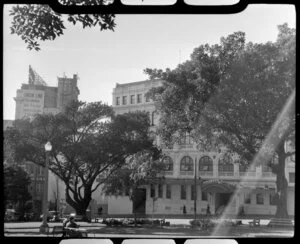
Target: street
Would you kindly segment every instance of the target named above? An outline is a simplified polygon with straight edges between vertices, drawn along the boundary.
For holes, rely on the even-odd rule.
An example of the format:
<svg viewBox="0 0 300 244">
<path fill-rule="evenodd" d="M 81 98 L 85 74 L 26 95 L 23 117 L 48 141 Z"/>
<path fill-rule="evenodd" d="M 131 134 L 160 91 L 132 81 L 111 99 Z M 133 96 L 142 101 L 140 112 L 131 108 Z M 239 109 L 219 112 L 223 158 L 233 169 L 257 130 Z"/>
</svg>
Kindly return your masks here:
<svg viewBox="0 0 300 244">
<path fill-rule="evenodd" d="M 198 227 L 192 228 L 187 224 L 189 220 L 183 219 L 174 219 L 165 221 L 171 221 L 171 226 L 148 226 L 126 227 L 122 226 L 118 227 L 109 227 L 100 223 L 91 223 L 79 222 L 80 228 L 84 228 L 88 230 L 88 238 L 118 238 L 125 237 L 130 238 L 134 237 L 153 238 L 153 236 L 161 238 L 194 238 L 200 236 L 210 237 L 213 232 L 213 229 L 207 230 L 202 230 Z M 267 227 L 268 220 L 263 220 L 260 227 L 251 227 L 247 224 L 247 220 L 243 220 L 243 224 L 241 226 L 229 227 L 221 227 L 218 234 L 214 234 L 214 237 L 226 237 L 230 236 L 235 237 L 293 237 L 294 233 L 294 230 L 290 228 L 271 228 Z M 4 232 L 5 236 L 37 236 L 41 237 L 43 236 L 47 237 L 48 236 L 52 237 L 51 233 L 53 226 L 61 225 L 61 223 L 49 223 L 50 231 L 48 235 L 39 233 L 40 222 L 29 222 L 25 223 L 4 223 Z M 62 235 L 56 235 L 59 237 Z"/>
</svg>

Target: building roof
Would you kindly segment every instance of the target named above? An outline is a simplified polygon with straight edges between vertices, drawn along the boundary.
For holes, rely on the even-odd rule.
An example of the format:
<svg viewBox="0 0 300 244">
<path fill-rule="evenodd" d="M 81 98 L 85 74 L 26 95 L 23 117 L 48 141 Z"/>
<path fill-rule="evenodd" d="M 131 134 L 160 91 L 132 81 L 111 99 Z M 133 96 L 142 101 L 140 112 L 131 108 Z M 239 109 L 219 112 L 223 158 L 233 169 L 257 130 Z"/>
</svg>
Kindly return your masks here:
<svg viewBox="0 0 300 244">
<path fill-rule="evenodd" d="M 153 79 L 151 80 L 138 81 L 134 82 L 126 83 L 121 83 L 123 84 L 116 83 L 116 88 L 121 87 L 129 86 L 133 86 L 146 83 L 160 83 L 164 80 L 157 79 Z"/>
</svg>

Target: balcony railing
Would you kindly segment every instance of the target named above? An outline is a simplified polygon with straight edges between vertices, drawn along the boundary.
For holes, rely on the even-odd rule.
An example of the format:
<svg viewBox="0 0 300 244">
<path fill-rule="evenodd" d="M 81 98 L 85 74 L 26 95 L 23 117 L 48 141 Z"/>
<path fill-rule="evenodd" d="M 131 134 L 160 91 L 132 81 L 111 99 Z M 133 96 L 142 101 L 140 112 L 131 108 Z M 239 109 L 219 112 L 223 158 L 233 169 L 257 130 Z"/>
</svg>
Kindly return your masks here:
<svg viewBox="0 0 300 244">
<path fill-rule="evenodd" d="M 275 177 L 276 175 L 272 172 L 262 172 L 262 177 L 271 178 Z"/>
<path fill-rule="evenodd" d="M 256 176 L 256 172 L 255 171 L 243 172 L 244 171 L 241 172 L 240 170 L 239 175 L 241 177 L 255 177 Z"/>
<path fill-rule="evenodd" d="M 199 175 L 202 176 L 213 176 L 213 171 L 199 171 Z"/>
<path fill-rule="evenodd" d="M 193 144 L 179 144 L 179 147 L 182 148 L 193 148 Z"/>
<path fill-rule="evenodd" d="M 220 176 L 222 176 L 229 177 L 227 176 L 231 177 L 229 176 L 234 176 L 234 172 L 232 171 L 228 172 L 224 171 L 219 171 L 218 174 Z"/>
<path fill-rule="evenodd" d="M 184 175 L 193 176 L 194 174 L 194 172 L 192 171 L 180 171 L 180 175 Z"/>
<path fill-rule="evenodd" d="M 173 171 L 164 171 L 164 174 L 167 175 L 173 175 Z"/>
</svg>

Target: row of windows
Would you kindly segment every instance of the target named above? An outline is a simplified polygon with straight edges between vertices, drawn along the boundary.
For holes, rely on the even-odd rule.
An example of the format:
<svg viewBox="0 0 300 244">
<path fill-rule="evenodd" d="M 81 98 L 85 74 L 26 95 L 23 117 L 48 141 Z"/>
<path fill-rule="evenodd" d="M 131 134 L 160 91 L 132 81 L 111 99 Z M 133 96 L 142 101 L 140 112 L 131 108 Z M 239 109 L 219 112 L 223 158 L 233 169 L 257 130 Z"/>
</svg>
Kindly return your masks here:
<svg viewBox="0 0 300 244">
<path fill-rule="evenodd" d="M 142 94 L 138 94 L 136 95 L 130 95 L 129 98 L 130 100 L 129 103 L 132 104 L 138 103 L 136 104 L 142 103 Z M 127 105 L 128 103 L 127 97 L 129 96 L 122 96 L 122 97 L 116 97 L 116 106 L 121 105 L 121 98 L 122 98 L 122 105 Z M 148 97 L 144 95 L 145 101 L 146 102 L 150 102 L 150 101 L 149 97 Z"/>
<path fill-rule="evenodd" d="M 255 196 L 255 198 L 256 202 L 252 204 L 254 204 L 263 205 L 264 203 L 264 194 L 260 193 L 257 193 Z M 251 204 L 251 193 L 246 193 L 244 196 L 244 203 L 247 204 Z M 275 198 L 275 193 L 271 193 L 270 195 L 269 193 L 269 204 L 272 205 L 276 205 Z"/>
<path fill-rule="evenodd" d="M 171 185 L 167 184 L 166 187 L 166 193 L 165 198 L 167 199 L 171 199 Z M 162 184 L 158 184 L 158 195 L 157 193 L 158 198 L 163 198 L 163 186 Z M 156 196 L 155 191 L 156 193 L 155 186 L 156 185 L 151 184 L 150 187 L 150 197 L 153 198 Z"/>
<path fill-rule="evenodd" d="M 213 160 L 208 156 L 204 156 L 200 158 L 199 163 L 199 171 L 213 171 Z M 189 156 L 185 156 L 181 159 L 180 166 L 180 171 L 193 171 L 194 169 L 194 164 L 193 159 Z M 218 166 L 218 170 L 222 172 L 232 172 L 234 171 L 234 167 L 233 163 L 224 163 L 224 159 L 220 159 L 219 162 Z M 173 171 L 173 163 L 174 165 L 172 158 L 168 156 L 164 157 L 163 162 L 165 165 L 165 170 L 168 171 Z M 255 169 L 249 168 L 249 166 L 240 164 L 239 167 L 239 171 L 242 172 L 250 171 L 255 172 Z M 272 170 L 267 166 L 263 166 L 263 172 L 269 172 Z"/>
<path fill-rule="evenodd" d="M 263 193 L 257 193 L 256 192 L 255 197 L 256 202 L 252 204 L 254 204 L 263 205 L 264 203 L 265 198 Z M 187 200 L 187 185 L 181 185 L 180 188 L 180 199 L 185 200 Z M 167 184 L 166 185 L 165 199 L 172 199 L 172 196 L 171 185 Z M 163 185 L 158 183 L 157 188 L 158 189 L 157 196 L 159 198 L 163 198 Z M 252 194 L 250 193 L 245 193 L 244 196 L 244 203 L 247 204 L 251 204 L 251 198 Z M 190 191 L 190 200 L 195 200 L 195 186 L 191 184 Z M 271 193 L 270 195 L 269 193 L 269 204 L 272 205 L 276 205 L 275 198 L 275 193 Z M 155 185 L 151 184 L 150 189 L 150 197 L 153 198 L 156 196 L 156 190 Z M 207 201 L 208 199 L 208 194 L 205 192 L 201 192 L 201 200 L 203 201 Z"/>
<path fill-rule="evenodd" d="M 187 185 L 181 185 L 180 198 L 180 199 L 185 200 L 187 199 Z M 165 199 L 171 199 L 172 197 L 172 190 L 171 185 L 167 184 L 166 185 Z M 158 190 L 157 195 L 158 198 L 163 198 L 163 186 L 162 184 L 158 184 L 157 187 Z M 155 185 L 151 184 L 150 187 L 150 197 L 153 198 L 156 196 L 156 190 Z M 193 185 L 192 184 L 190 188 L 191 192 L 191 195 L 190 193 L 191 199 L 189 200 L 194 200 L 195 198 L 195 186 Z M 201 197 L 202 201 L 206 201 L 208 200 L 207 193 L 203 192 L 202 191 Z"/>
<path fill-rule="evenodd" d="M 24 97 L 34 97 L 34 93 L 24 93 Z M 42 94 L 36 94 L 35 97 L 40 98 L 44 97 L 43 96 Z"/>
</svg>

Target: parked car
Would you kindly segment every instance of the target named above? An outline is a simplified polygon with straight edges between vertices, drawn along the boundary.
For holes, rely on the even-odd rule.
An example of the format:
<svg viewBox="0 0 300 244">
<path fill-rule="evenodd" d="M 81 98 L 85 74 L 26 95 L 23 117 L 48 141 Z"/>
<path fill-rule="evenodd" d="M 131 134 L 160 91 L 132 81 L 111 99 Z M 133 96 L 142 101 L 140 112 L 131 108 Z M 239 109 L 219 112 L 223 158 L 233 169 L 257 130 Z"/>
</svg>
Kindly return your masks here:
<svg viewBox="0 0 300 244">
<path fill-rule="evenodd" d="M 4 220 L 7 221 L 18 221 L 20 217 L 19 213 L 17 213 L 15 209 L 6 209 Z"/>
<path fill-rule="evenodd" d="M 50 211 L 48 212 L 47 221 L 52 222 L 59 222 L 60 220 L 60 215 L 58 211 Z M 43 219 L 43 215 L 44 214 L 40 215 L 40 218 Z"/>
<path fill-rule="evenodd" d="M 24 216 L 24 221 L 33 221 L 34 219 L 34 213 L 25 213 Z"/>
</svg>

